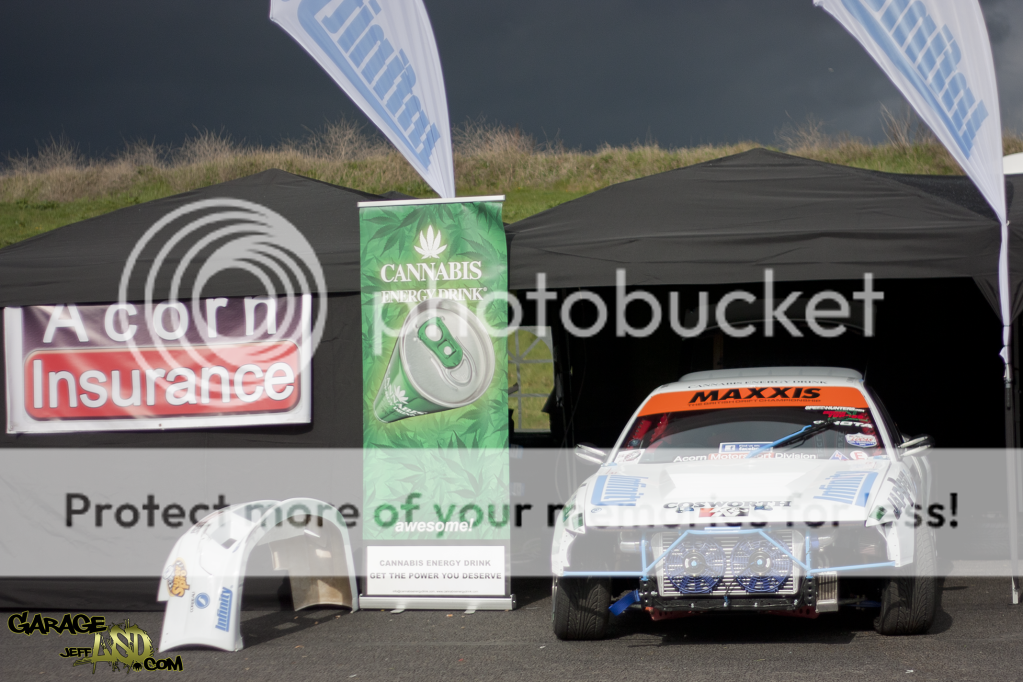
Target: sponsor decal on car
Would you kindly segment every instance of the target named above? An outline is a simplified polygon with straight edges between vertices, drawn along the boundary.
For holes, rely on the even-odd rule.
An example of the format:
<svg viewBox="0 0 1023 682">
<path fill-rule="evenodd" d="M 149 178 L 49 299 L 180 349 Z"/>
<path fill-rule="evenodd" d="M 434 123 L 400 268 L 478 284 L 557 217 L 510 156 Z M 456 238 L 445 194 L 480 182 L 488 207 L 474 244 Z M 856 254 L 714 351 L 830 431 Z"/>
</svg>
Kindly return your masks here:
<svg viewBox="0 0 1023 682">
<path fill-rule="evenodd" d="M 760 442 L 725 442 L 719 444 L 719 453 L 737 453 L 741 452 L 746 453 L 750 452 L 771 444 L 772 441 L 764 441 Z"/>
<path fill-rule="evenodd" d="M 703 518 L 710 517 L 744 517 L 749 516 L 750 507 L 720 507 L 718 508 L 701 508 L 699 511 L 699 517 Z"/>
<path fill-rule="evenodd" d="M 708 459 L 708 455 L 701 455 L 685 456 L 679 455 L 672 462 L 677 462 L 704 461 Z"/>
<path fill-rule="evenodd" d="M 176 597 L 183 597 L 189 588 L 187 581 L 187 573 L 185 565 L 182 559 L 178 558 L 167 570 L 164 577 L 167 583 L 170 594 Z"/>
<path fill-rule="evenodd" d="M 846 387 L 769 386 L 668 392 L 652 395 L 640 411 L 639 416 L 671 412 L 712 409 L 769 406 L 803 406 L 827 403 L 829 407 L 834 404 L 847 404 L 854 406 L 845 411 L 852 411 L 859 407 L 867 408 L 863 394 L 856 388 Z"/>
<path fill-rule="evenodd" d="M 887 502 L 897 519 L 901 518 L 902 511 L 906 509 L 911 509 L 913 505 L 912 483 L 905 471 L 899 473 L 897 478 L 889 477 L 887 480 L 892 484 L 892 488 L 887 500 Z"/>
<path fill-rule="evenodd" d="M 708 455 L 708 459 L 721 461 L 722 460 L 744 460 L 748 457 L 747 453 L 722 453 L 712 453 Z M 764 455 L 774 454 L 772 453 L 764 452 L 760 454 Z"/>
<path fill-rule="evenodd" d="M 866 408 L 859 408 L 838 406 L 816 405 L 809 405 L 804 408 L 809 411 L 823 411 L 825 416 L 837 418 L 866 419 Z"/>
<path fill-rule="evenodd" d="M 815 495 L 813 499 L 818 499 L 865 507 L 872 486 L 877 476 L 877 472 L 867 471 L 839 471 L 825 478 L 826 484 L 819 487 L 822 491 L 822 495 Z"/>
<path fill-rule="evenodd" d="M 219 599 L 219 604 L 217 612 L 217 622 L 215 626 L 216 629 L 227 632 L 229 628 L 231 612 L 231 608 L 233 599 L 233 592 L 229 588 L 223 587 Z"/>
<path fill-rule="evenodd" d="M 860 448 L 870 448 L 877 447 L 878 443 L 876 436 L 859 432 L 858 434 L 846 434 L 845 439 L 848 444 Z"/>
<path fill-rule="evenodd" d="M 838 450 L 835 450 L 830 459 L 833 460 L 846 461 L 850 459 L 845 454 Z"/>
<path fill-rule="evenodd" d="M 800 460 L 814 460 L 819 459 L 815 453 L 790 452 L 784 452 L 766 451 L 755 455 L 759 459 L 777 459 Z M 750 455 L 747 453 L 712 453 L 707 457 L 711 460 L 745 460 Z"/>
<path fill-rule="evenodd" d="M 758 501 L 736 500 L 728 501 L 667 502 L 662 506 L 666 509 L 676 509 L 677 514 L 701 510 L 701 516 L 708 516 L 712 514 L 703 514 L 704 510 L 735 508 L 757 511 L 772 511 L 777 507 L 787 507 L 791 506 L 791 501 Z"/>
<path fill-rule="evenodd" d="M 601 475 L 596 478 L 591 499 L 591 504 L 599 506 L 634 506 L 643 495 L 645 491 L 647 477 L 620 475 Z"/>
<path fill-rule="evenodd" d="M 638 461 L 643 454 L 643 450 L 630 450 L 619 452 L 615 459 L 615 463 L 634 463 Z"/>
</svg>

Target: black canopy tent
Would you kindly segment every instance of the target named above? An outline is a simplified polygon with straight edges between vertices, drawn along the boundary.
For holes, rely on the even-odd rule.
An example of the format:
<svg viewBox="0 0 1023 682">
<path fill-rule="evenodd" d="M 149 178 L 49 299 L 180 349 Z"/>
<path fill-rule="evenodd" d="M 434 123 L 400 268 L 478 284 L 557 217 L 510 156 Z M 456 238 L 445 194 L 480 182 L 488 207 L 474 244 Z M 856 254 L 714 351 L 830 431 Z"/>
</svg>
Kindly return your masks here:
<svg viewBox="0 0 1023 682">
<path fill-rule="evenodd" d="M 121 274 L 136 243 L 151 226 L 174 210 L 196 201 L 221 198 L 240 199 L 260 204 L 282 215 L 298 228 L 312 247 L 323 269 L 328 291 L 334 293 L 359 291 L 359 252 L 358 201 L 381 200 L 385 197 L 332 185 L 276 169 L 133 206 L 47 232 L 0 250 L 0 306 L 46 304 L 61 302 L 98 303 L 117 300 Z M 210 282 L 204 296 L 255 295 L 258 281 L 243 271 L 233 269 Z M 128 292 L 130 300 L 143 300 L 143 278 L 134 278 Z M 187 247 L 185 243 L 169 254 L 164 267 L 175 268 Z M 158 279 L 153 295 L 157 298 L 168 295 L 169 278 Z M 153 265 L 152 257 L 142 257 L 137 267 L 145 272 Z M 191 295 L 186 276 L 181 296 Z"/>
<path fill-rule="evenodd" d="M 996 302 L 998 223 L 967 178 L 893 175 L 826 164 L 763 150 L 754 151 L 609 187 L 509 226 L 509 283 L 512 290 L 533 290 L 538 272 L 546 273 L 548 289 L 612 287 L 616 268 L 626 268 L 629 286 L 650 288 L 762 282 L 764 268 L 772 268 L 778 282 L 859 280 L 866 271 L 883 280 L 973 278 L 990 303 Z M 379 197 L 274 170 L 139 205 L 65 227 L 0 250 L 0 306 L 115 302 L 125 260 L 141 234 L 170 211 L 203 198 L 231 197 L 259 203 L 283 215 L 304 234 L 322 266 L 327 285 L 327 328 L 313 361 L 313 421 L 310 425 L 164 432 L 159 435 L 159 447 L 361 447 L 362 436 L 361 365 L 360 351 L 358 202 Z M 0 434 L 0 447 L 153 446 L 153 433 Z M 203 290 L 203 297 L 265 294 L 257 279 L 232 270 L 213 278 Z M 1023 306 L 1023 240 L 1014 228 L 1010 251 L 1014 313 Z M 1010 177 L 1007 188 L 1011 223 L 1023 225 L 1023 202 L 1013 202 L 1014 190 L 1023 177 Z M 129 284 L 128 299 L 142 300 L 142 278 Z M 991 367 L 998 366 L 998 340 L 992 330 Z M 157 280 L 154 299 L 169 296 L 167 282 Z M 180 254 L 172 251 L 167 261 L 172 268 Z M 574 415 L 562 414 L 561 431 Z M 186 286 L 178 296 L 191 296 Z"/>
<path fill-rule="evenodd" d="M 779 281 L 860 279 L 867 270 L 879 278 L 973 277 L 997 310 L 997 257 L 1000 243 L 997 220 L 976 187 L 966 177 L 898 175 L 829 164 L 762 149 L 755 150 L 611 186 L 513 224 L 508 228 L 513 264 L 510 287 L 527 289 L 535 286 L 533 272 L 546 272 L 550 288 L 615 285 L 615 267 L 628 268 L 628 285 L 739 283 L 761 281 L 764 268 L 772 268 Z M 1023 216 L 1023 203 L 1013 205 L 1014 188 L 1023 177 L 1011 177 L 1006 181 L 1011 223 Z M 1012 282 L 1014 315 L 1023 307 L 1023 272 L 1014 267 Z M 1023 224 L 1012 232 L 1011 263 L 1023 265 Z"/>
<path fill-rule="evenodd" d="M 862 280 L 866 272 L 879 280 L 972 279 L 994 310 L 998 310 L 997 263 L 1000 241 L 997 219 L 971 181 L 964 177 L 896 175 L 833 165 L 760 149 L 615 185 L 518 222 L 508 228 L 513 264 L 510 279 L 512 289 L 536 288 L 535 272 L 545 272 L 548 289 L 614 286 L 617 269 L 625 270 L 628 287 L 761 284 L 768 268 L 777 282 L 834 282 Z M 1023 304 L 1023 227 L 1014 227 L 1011 240 L 1013 308 L 1017 316 Z M 1023 202 L 1013 203 L 1015 186 L 1023 177 L 1015 176 L 1006 181 L 1011 221 L 1016 225 L 1023 216 Z"/>
<path fill-rule="evenodd" d="M 510 225 L 511 288 L 536 289 L 535 273 L 544 272 L 549 290 L 614 286 L 618 269 L 626 270 L 628 286 L 644 289 L 690 285 L 736 285 L 763 282 L 766 269 L 772 269 L 774 281 L 828 284 L 863 278 L 866 272 L 879 280 L 942 280 L 971 277 L 992 307 L 988 373 L 994 380 L 1002 364 L 998 359 L 998 261 L 1000 238 L 998 219 L 968 178 L 890 174 L 822 163 L 761 149 L 614 185 Z M 1014 203 L 1015 187 L 1023 187 L 1023 176 L 1010 176 L 1006 181 L 1010 236 L 1011 309 L 1015 320 L 1023 307 L 1023 201 Z M 1009 527 L 1013 569 L 1018 555 L 1016 521 L 1019 478 L 1014 453 L 1007 451 Z M 1004 384 L 1004 444 L 1017 446 L 1018 412 L 1009 383 Z M 607 337 L 602 358 L 614 366 L 616 380 L 628 384 L 628 367 L 620 341 L 613 352 Z M 636 395 L 677 377 L 662 376 Z M 1012 598 L 1019 599 L 1015 581 Z"/>
<path fill-rule="evenodd" d="M 0 250 L 0 306 L 66 303 L 105 303 L 117 301 L 120 278 L 130 252 L 149 228 L 169 213 L 198 200 L 231 198 L 257 203 L 282 215 L 302 233 L 320 261 L 327 285 L 326 323 L 312 366 L 312 423 L 255 427 L 134 432 L 25 434 L 0 433 L 0 448 L 237 448 L 360 448 L 362 444 L 362 409 L 361 324 L 359 296 L 359 249 L 358 202 L 387 198 L 316 181 L 279 170 L 269 171 L 134 206 L 57 229 Z M 154 578 L 64 579 L 0 578 L 0 608 L 153 609 Z M 228 270 L 210 280 L 202 293 L 203 297 L 261 295 L 266 292 L 260 281 L 238 270 Z M 246 599 L 267 608 L 277 608 L 280 579 L 247 580 Z M 136 301 L 144 299 L 144 277 L 132 278 L 127 297 Z M 152 296 L 158 301 L 169 296 L 169 277 L 157 279 Z M 354 479 L 361 480 L 362 460 L 356 456 L 343 464 Z M 162 272 L 176 269 L 185 249 L 171 250 Z M 138 271 L 145 273 L 154 263 L 148 250 L 138 262 Z M 6 391 L 0 391 L 0 414 L 6 415 Z M 192 295 L 185 276 L 181 298 Z M 345 500 L 361 507 L 361 499 Z"/>
<path fill-rule="evenodd" d="M 142 235 L 161 218 L 184 205 L 208 199 L 238 199 L 261 204 L 288 219 L 304 235 L 322 268 L 328 292 L 326 326 L 313 366 L 313 423 L 308 425 L 161 432 L 159 447 L 362 447 L 361 395 L 345 387 L 361 386 L 361 337 L 359 309 L 359 232 L 357 203 L 386 197 L 332 185 L 278 170 L 270 171 L 141 204 L 60 228 L 0 250 L 0 306 L 64 303 L 105 303 L 118 300 L 118 286 L 129 255 Z M 66 434 L 0 434 L 0 447 L 144 446 L 153 444 L 152 433 L 142 432 Z M 202 289 L 203 297 L 264 295 L 263 285 L 250 274 L 234 268 L 218 274 Z M 177 267 L 188 245 L 184 244 L 168 254 L 153 288 L 154 301 L 169 297 L 170 273 Z M 152 267 L 154 249 L 143 252 L 128 288 L 128 300 L 144 300 L 144 275 Z M 182 299 L 191 295 L 187 275 L 179 295 Z"/>
</svg>

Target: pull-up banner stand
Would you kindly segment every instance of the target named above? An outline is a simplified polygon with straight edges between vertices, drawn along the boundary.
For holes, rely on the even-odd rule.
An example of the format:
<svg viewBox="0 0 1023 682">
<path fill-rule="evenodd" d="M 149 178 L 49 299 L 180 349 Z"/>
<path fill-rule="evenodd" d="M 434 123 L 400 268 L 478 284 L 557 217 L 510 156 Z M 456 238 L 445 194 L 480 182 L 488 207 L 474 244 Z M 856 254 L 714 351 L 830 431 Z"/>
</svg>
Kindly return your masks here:
<svg viewBox="0 0 1023 682">
<path fill-rule="evenodd" d="M 366 579 L 361 600 L 363 608 L 510 609 L 515 605 L 509 588 L 510 534 L 506 333 L 508 328 L 507 253 L 501 211 L 502 196 L 360 203 L 364 443 L 364 562 Z"/>
</svg>

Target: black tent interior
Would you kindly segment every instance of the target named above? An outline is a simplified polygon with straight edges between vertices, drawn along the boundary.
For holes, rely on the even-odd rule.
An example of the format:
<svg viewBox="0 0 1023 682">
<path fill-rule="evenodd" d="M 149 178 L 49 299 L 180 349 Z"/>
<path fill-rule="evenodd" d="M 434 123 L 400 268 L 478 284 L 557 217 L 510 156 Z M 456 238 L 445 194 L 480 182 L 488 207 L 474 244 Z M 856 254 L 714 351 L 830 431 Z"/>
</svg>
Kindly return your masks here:
<svg viewBox="0 0 1023 682">
<path fill-rule="evenodd" d="M 872 272 L 885 298 L 877 313 L 877 337 L 850 333 L 834 339 L 764 337 L 762 330 L 744 339 L 724 339 L 715 329 L 686 342 L 664 324 L 649 338 L 618 338 L 613 325 L 589 339 L 570 338 L 552 304 L 547 313 L 555 340 L 555 369 L 561 389 L 551 404 L 551 437 L 515 436 L 520 444 L 559 445 L 585 441 L 608 445 L 648 391 L 690 370 L 761 364 L 830 364 L 865 370 L 907 432 L 931 430 L 941 446 L 999 446 L 1004 443 L 999 322 L 988 303 L 997 303 L 998 223 L 967 178 L 895 175 L 826 164 L 763 150 L 753 151 L 612 186 L 509 226 L 509 285 L 524 302 L 525 324 L 537 324 L 535 310 L 522 294 L 536 287 L 536 273 L 546 273 L 547 285 L 562 301 L 570 290 L 590 289 L 613 302 L 616 270 L 625 268 L 628 286 L 647 290 L 664 303 L 677 290 L 682 309 L 694 308 L 701 288 L 714 300 L 737 285 L 759 293 L 767 267 L 773 270 L 779 299 L 792 290 L 850 292 L 861 287 L 864 272 Z M 174 209 L 204 198 L 235 198 L 257 202 L 284 216 L 302 232 L 323 268 L 327 290 L 327 328 L 313 361 L 313 420 L 311 425 L 159 433 L 159 447 L 360 447 L 362 427 L 359 291 L 359 236 L 357 202 L 382 198 L 273 170 L 118 211 L 57 230 L 0 250 L 0 306 L 115 301 L 125 259 L 145 230 Z M 154 445 L 153 433 L 0 435 L 0 447 L 78 447 Z M 208 281 L 203 297 L 264 294 L 257 279 L 230 271 Z M 1014 314 L 1023 307 L 1023 238 L 1014 226 L 1010 246 Z M 1013 202 L 1021 176 L 1006 179 L 1011 223 L 1023 226 L 1023 202 Z M 642 327 L 649 315 L 639 304 L 629 308 L 628 322 Z M 128 283 L 128 300 L 142 299 L 140 279 Z M 169 295 L 168 283 L 157 281 L 154 300 Z M 577 322 L 585 327 L 589 310 L 580 304 Z M 172 265 L 183 255 L 172 250 L 166 261 Z"/>
<path fill-rule="evenodd" d="M 773 272 L 778 300 L 794 290 L 837 290 L 849 295 L 870 272 L 887 298 L 878 307 L 878 334 L 873 338 L 793 339 L 783 331 L 768 339 L 761 331 L 745 339 L 718 339 L 716 356 L 706 343 L 686 343 L 665 324 L 648 339 L 619 338 L 613 325 L 591 339 L 569 343 L 576 377 L 585 374 L 588 386 L 574 408 L 572 439 L 611 443 L 636 404 L 655 387 L 691 370 L 764 364 L 841 364 L 870 373 L 871 382 L 896 394 L 893 401 L 905 408 L 905 422 L 923 427 L 935 407 L 926 401 L 946 402 L 937 386 L 951 381 L 966 386 L 977 399 L 971 410 L 971 425 L 939 424 L 939 444 L 952 447 L 1001 446 L 1003 441 L 999 319 L 997 315 L 997 261 L 1000 241 L 997 221 L 972 183 L 965 177 L 907 176 L 836 166 L 761 149 L 612 186 L 510 225 L 511 288 L 525 290 L 536 288 L 535 273 L 544 272 L 548 289 L 605 288 L 601 295 L 612 302 L 616 271 L 624 269 L 627 286 L 652 291 L 666 304 L 668 290 L 679 290 L 682 309 L 695 307 L 698 289 L 707 289 L 711 302 L 736 285 L 761 292 L 767 268 Z M 1023 227 L 1014 227 L 1011 240 L 1013 311 L 1023 307 Z M 1006 182 L 1012 224 L 1023 220 L 1023 203 L 1013 203 L 1015 185 L 1023 180 L 1015 175 Z M 641 328 L 644 305 L 629 309 Z M 910 397 L 917 391 L 928 397 L 925 402 Z M 589 368 L 577 366 L 586 356 Z M 594 312 L 579 305 L 581 315 Z"/>
</svg>

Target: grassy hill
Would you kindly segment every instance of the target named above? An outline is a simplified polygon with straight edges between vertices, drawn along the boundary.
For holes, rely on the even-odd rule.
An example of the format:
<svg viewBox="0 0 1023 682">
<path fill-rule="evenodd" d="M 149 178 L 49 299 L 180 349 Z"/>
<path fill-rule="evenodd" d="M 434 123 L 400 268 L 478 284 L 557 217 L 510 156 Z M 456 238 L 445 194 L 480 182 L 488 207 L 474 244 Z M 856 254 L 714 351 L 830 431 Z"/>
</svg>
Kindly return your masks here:
<svg viewBox="0 0 1023 682">
<path fill-rule="evenodd" d="M 340 121 L 313 132 L 305 139 L 268 147 L 244 145 L 216 133 L 201 133 L 173 150 L 146 144 L 131 144 L 113 159 L 84 159 L 71 143 L 58 139 L 41 148 L 35 156 L 11 158 L 0 171 L 0 248 L 63 225 L 150 200 L 276 168 L 312 178 L 375 193 L 395 190 L 418 197 L 436 196 L 393 147 L 350 122 Z M 907 117 L 898 120 L 885 112 L 889 141 L 875 146 L 846 136 L 828 137 L 818 121 L 781 131 L 774 146 L 752 142 L 667 149 L 654 142 L 603 148 L 590 152 L 567 149 L 557 143 L 538 145 L 534 139 L 504 126 L 470 122 L 455 130 L 455 172 L 459 196 L 507 194 L 503 217 L 510 223 L 608 185 L 765 146 L 831 163 L 890 172 L 924 174 L 963 174 L 960 168 L 936 140 Z M 1003 153 L 1023 152 L 1023 136 L 1006 135 Z"/>
</svg>

